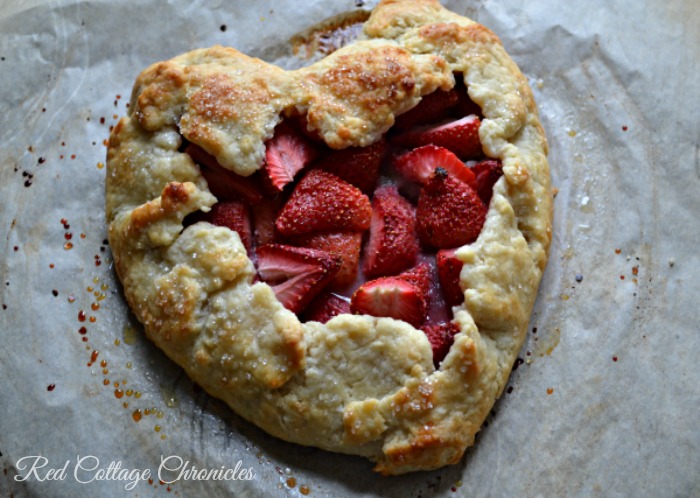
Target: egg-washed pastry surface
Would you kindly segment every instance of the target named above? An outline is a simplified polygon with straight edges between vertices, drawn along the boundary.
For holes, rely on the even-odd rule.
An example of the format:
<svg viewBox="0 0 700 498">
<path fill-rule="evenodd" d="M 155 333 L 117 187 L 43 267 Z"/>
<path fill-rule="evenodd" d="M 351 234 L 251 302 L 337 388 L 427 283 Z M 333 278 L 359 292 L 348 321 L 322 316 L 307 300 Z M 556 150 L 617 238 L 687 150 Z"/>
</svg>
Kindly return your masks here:
<svg viewBox="0 0 700 498">
<path fill-rule="evenodd" d="M 127 116 L 116 125 L 109 140 L 106 188 L 106 214 L 115 266 L 128 302 L 150 339 L 210 394 L 225 401 L 237 413 L 276 437 L 301 444 L 370 458 L 384 475 L 431 469 L 458 462 L 502 392 L 525 335 L 550 245 L 552 204 L 546 140 L 528 83 L 492 31 L 429 0 L 384 1 L 373 11 L 357 40 L 309 66 L 289 72 L 225 47 L 196 50 L 148 68 L 137 78 Z"/>
</svg>

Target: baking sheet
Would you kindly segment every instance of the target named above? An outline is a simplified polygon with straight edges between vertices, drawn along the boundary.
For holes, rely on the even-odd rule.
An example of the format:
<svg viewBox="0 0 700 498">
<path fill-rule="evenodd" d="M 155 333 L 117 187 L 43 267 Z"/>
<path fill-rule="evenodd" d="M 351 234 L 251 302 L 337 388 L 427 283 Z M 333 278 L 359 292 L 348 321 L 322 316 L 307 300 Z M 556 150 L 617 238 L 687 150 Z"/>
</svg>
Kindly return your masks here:
<svg viewBox="0 0 700 498">
<path fill-rule="evenodd" d="M 197 47 L 221 44 L 288 66 L 300 63 L 286 56 L 291 36 L 333 15 L 358 8 L 355 1 L 272 2 L 96 1 L 4 1 L 0 1 L 0 301 L 0 375 L 0 493 L 4 496 L 58 496 L 274 496 L 685 496 L 700 495 L 700 446 L 697 311 L 700 288 L 700 261 L 695 247 L 700 206 L 699 34 L 700 4 L 678 0 L 659 0 L 579 3 L 499 1 L 451 1 L 445 5 L 492 28 L 530 80 L 549 139 L 553 183 L 558 189 L 552 250 L 519 365 L 474 446 L 458 465 L 437 471 L 392 478 L 377 477 L 365 460 L 279 442 L 231 413 L 222 403 L 207 396 L 145 339 L 127 309 L 111 268 L 103 216 L 104 142 L 117 116 L 124 115 L 134 77 L 147 65 Z M 160 485 L 156 474 L 163 457 L 201 469 L 252 469 L 254 480 L 185 480 Z M 132 472 L 150 470 L 156 480 L 135 482 L 99 477 L 98 471 L 118 464 Z M 31 457 L 46 457 L 47 467 L 24 480 Z M 65 467 L 64 479 L 47 480 L 45 469 Z M 83 468 L 98 468 L 73 475 L 80 456 Z"/>
</svg>

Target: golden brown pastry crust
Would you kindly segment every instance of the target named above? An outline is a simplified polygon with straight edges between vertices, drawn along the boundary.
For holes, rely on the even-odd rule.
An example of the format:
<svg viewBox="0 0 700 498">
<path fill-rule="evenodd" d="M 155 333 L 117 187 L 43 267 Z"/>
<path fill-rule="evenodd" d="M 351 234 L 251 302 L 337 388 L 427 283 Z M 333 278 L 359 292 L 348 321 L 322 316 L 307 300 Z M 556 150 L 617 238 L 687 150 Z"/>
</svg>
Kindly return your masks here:
<svg viewBox="0 0 700 498">
<path fill-rule="evenodd" d="M 458 462 L 502 391 L 525 335 L 550 244 L 552 207 L 546 141 L 528 83 L 492 32 L 468 19 L 453 14 L 431 0 L 383 0 L 365 24 L 363 38 L 306 68 L 287 72 L 229 48 L 197 50 L 149 67 L 139 76 L 133 92 L 129 115 L 115 127 L 109 142 L 106 206 L 110 245 L 126 297 L 150 338 L 212 395 L 226 401 L 236 412 L 281 439 L 371 458 L 380 472 L 391 475 Z M 396 116 L 415 106 L 425 94 L 455 86 L 454 73 L 462 73 L 471 99 L 481 107 L 484 117 L 479 134 L 486 155 L 502 160 L 504 175 L 495 186 L 485 225 L 477 241 L 458 250 L 458 257 L 465 263 L 460 277 L 466 300 L 453 311 L 461 330 L 439 370 L 434 370 L 430 345 L 424 334 L 406 323 L 387 318 L 341 315 L 326 323 L 302 323 L 279 303 L 269 285 L 253 282 L 254 268 L 236 232 L 201 222 L 183 229 L 182 218 L 197 210 L 208 210 L 216 201 L 191 157 L 178 151 L 182 135 L 214 156 L 225 167 L 241 175 L 253 174 L 263 162 L 266 141 L 284 115 L 307 112 L 308 124 L 333 148 L 367 145 L 379 139 L 392 125 Z"/>
</svg>

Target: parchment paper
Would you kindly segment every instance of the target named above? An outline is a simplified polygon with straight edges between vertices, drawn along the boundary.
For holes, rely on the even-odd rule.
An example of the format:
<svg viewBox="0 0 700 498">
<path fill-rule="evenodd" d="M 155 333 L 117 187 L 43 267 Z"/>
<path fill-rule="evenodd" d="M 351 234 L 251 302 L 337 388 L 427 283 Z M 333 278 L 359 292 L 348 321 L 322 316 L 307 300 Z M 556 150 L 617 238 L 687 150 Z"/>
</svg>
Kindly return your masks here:
<svg viewBox="0 0 700 498">
<path fill-rule="evenodd" d="M 356 1 L 273 2 L 105 1 L 4 1 L 0 1 L 0 324 L 2 343 L 0 350 L 0 493 L 4 496 L 244 496 L 498 496 L 700 496 L 700 402 L 697 323 L 700 292 L 700 263 L 697 252 L 700 179 L 699 125 L 700 3 L 681 0 L 633 0 L 581 2 L 451 1 L 445 5 L 492 28 L 531 81 L 549 139 L 553 183 L 557 188 L 553 249 L 519 365 L 473 448 L 458 465 L 438 471 L 391 478 L 376 476 L 364 460 L 279 442 L 234 415 L 221 403 L 207 396 L 145 339 L 127 309 L 111 267 L 103 216 L 104 144 L 116 115 L 124 115 L 134 77 L 149 64 L 198 47 L 224 43 L 261 58 L 293 65 L 287 42 L 293 35 L 333 15 L 356 8 Z M 120 461 L 122 468 L 157 471 L 162 456 L 178 456 L 199 469 L 252 468 L 255 480 L 181 480 L 169 486 L 145 481 L 126 491 L 124 481 L 107 480 L 81 484 L 72 474 L 79 456 L 95 456 L 101 469 Z M 53 468 L 68 463 L 63 481 L 15 480 L 24 457 L 42 455 Z"/>
</svg>

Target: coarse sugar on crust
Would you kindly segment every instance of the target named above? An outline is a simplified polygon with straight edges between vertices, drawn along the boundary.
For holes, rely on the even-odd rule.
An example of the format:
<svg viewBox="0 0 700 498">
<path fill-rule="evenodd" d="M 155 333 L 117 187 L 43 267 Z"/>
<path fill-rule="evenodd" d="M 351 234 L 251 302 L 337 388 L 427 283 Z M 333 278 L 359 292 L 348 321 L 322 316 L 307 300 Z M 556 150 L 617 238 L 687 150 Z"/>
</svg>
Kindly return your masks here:
<svg viewBox="0 0 700 498">
<path fill-rule="evenodd" d="M 128 115 L 114 128 L 107 151 L 106 214 L 115 266 L 127 300 L 151 340 L 210 394 L 225 401 L 234 411 L 280 439 L 369 458 L 384 475 L 431 469 L 458 462 L 503 390 L 525 335 L 550 245 L 552 204 L 546 140 L 528 83 L 493 32 L 428 0 L 383 0 L 371 15 L 360 39 L 308 67 L 289 72 L 225 47 L 196 50 L 149 67 L 137 78 Z M 426 94 L 455 87 L 456 77 L 463 78 L 471 100 L 481 108 L 483 117 L 479 135 L 485 156 L 502 161 L 504 175 L 495 185 L 485 222 L 477 240 L 455 252 L 464 265 L 459 280 L 466 300 L 452 310 L 460 331 L 438 370 L 433 365 L 431 347 L 423 332 L 400 320 L 342 313 L 324 324 L 302 321 L 278 301 L 270 285 L 255 280 L 255 269 L 237 232 L 203 222 L 183 226 L 184 217 L 199 210 L 206 212 L 217 202 L 195 162 L 182 149 L 184 139 L 202 148 L 228 170 L 247 177 L 262 168 L 266 142 L 284 116 L 306 114 L 309 129 L 333 149 L 374 144 L 391 128 L 397 116 L 415 107 Z"/>
</svg>

